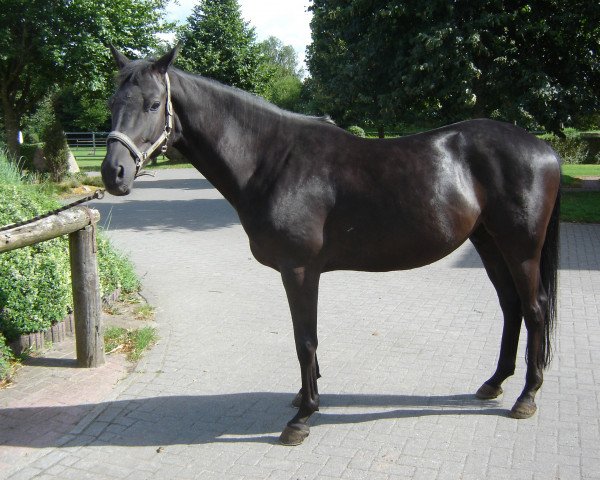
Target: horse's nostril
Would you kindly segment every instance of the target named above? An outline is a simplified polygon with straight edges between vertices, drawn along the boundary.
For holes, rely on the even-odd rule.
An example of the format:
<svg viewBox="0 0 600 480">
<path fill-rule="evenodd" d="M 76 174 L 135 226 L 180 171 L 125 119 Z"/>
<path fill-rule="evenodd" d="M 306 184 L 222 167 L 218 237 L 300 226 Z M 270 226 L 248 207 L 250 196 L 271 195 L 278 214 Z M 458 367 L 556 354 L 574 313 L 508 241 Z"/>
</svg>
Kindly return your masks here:
<svg viewBox="0 0 600 480">
<path fill-rule="evenodd" d="M 117 178 L 122 180 L 124 176 L 124 170 L 123 166 L 118 166 L 117 174 Z"/>
</svg>

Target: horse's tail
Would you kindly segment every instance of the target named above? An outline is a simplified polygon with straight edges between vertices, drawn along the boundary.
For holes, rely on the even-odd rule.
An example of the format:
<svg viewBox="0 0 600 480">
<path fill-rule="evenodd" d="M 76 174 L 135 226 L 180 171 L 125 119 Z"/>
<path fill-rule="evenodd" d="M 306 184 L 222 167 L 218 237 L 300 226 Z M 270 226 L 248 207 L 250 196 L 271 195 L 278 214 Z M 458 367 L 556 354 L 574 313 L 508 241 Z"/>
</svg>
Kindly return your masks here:
<svg viewBox="0 0 600 480">
<path fill-rule="evenodd" d="M 543 368 L 549 367 L 552 357 L 552 346 L 553 334 L 557 318 L 557 281 L 559 262 L 559 235 L 560 225 L 559 221 L 561 193 L 559 189 L 552 214 L 547 228 L 545 240 L 542 250 L 540 267 L 541 281 L 547 296 L 547 304 L 544 327 L 544 339 L 542 345 L 541 360 Z"/>
</svg>

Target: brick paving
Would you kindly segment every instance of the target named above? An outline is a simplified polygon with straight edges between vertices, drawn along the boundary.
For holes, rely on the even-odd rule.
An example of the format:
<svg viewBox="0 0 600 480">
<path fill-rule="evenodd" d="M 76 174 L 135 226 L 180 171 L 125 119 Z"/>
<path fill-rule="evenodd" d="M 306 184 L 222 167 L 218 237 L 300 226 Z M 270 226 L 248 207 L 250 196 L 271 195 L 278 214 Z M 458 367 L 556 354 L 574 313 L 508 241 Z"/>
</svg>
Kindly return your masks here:
<svg viewBox="0 0 600 480">
<path fill-rule="evenodd" d="M 287 303 L 278 274 L 252 260 L 246 237 L 233 210 L 211 186 L 193 170 L 160 171 L 155 179 L 140 179 L 133 194 L 124 198 L 108 197 L 96 204 L 115 244 L 130 254 L 145 284 L 144 294 L 156 308 L 160 341 L 129 376 L 94 400 L 87 395 L 92 385 L 74 387 L 80 396 L 76 404 L 21 407 L 20 414 L 70 418 L 83 409 L 90 413 L 55 437 L 1 439 L 0 462 L 13 449 L 28 450 L 28 458 L 0 471 L 0 478 L 21 479 L 314 479 L 600 479 L 600 250 L 600 226 L 563 224 L 560 282 L 560 311 L 556 354 L 538 398 L 539 411 L 532 419 L 517 421 L 506 416 L 524 384 L 523 335 L 516 375 L 506 382 L 504 396 L 495 401 L 479 402 L 472 394 L 493 371 L 498 353 L 502 322 L 495 294 L 472 247 L 468 243 L 446 259 L 422 269 L 382 274 L 335 272 L 323 275 L 320 292 L 319 357 L 323 377 L 320 381 L 321 409 L 311 420 L 311 434 L 301 446 L 291 448 L 278 445 L 278 434 L 294 413 L 289 404 L 300 384 Z M 0 423 L 7 416 L 4 403 Z"/>
</svg>

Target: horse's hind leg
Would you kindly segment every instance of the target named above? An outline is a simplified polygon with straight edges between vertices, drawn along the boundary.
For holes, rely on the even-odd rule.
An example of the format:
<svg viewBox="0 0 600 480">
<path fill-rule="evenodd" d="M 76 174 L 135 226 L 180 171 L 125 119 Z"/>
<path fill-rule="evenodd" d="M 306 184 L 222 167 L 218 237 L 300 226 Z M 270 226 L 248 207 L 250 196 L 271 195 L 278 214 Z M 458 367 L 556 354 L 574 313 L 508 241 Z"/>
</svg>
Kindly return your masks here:
<svg viewBox="0 0 600 480">
<path fill-rule="evenodd" d="M 527 366 L 525 387 L 511 410 L 511 417 L 516 418 L 529 418 L 536 412 L 535 396 L 543 381 L 544 352 L 543 348 L 547 306 L 548 299 L 540 278 L 540 259 L 535 257 L 527 259 L 516 258 L 508 262 L 518 291 L 520 295 L 527 333 Z"/>
<path fill-rule="evenodd" d="M 504 319 L 504 324 L 499 357 L 495 373 L 477 391 L 476 396 L 481 399 L 490 399 L 498 397 L 502 392 L 501 384 L 509 377 L 514 374 L 522 316 L 521 301 L 511 274 L 501 253 L 494 240 L 481 225 L 470 238 L 481 258 L 488 275 L 497 292 Z"/>
<path fill-rule="evenodd" d="M 302 390 L 301 388 L 292 401 L 291 404 L 293 407 L 298 408 L 300 407 L 302 400 Z M 316 374 L 317 379 L 321 378 L 320 370 L 317 356 L 315 353 Z"/>
<path fill-rule="evenodd" d="M 299 445 L 309 433 L 308 419 L 319 408 L 319 397 L 317 385 L 317 374 L 316 351 L 318 343 L 317 334 L 317 310 L 319 273 L 303 267 L 297 268 L 282 268 L 281 273 L 291 312 L 297 353 L 300 365 L 302 385 L 301 390 L 302 399 L 297 413 L 287 425 L 280 437 L 280 441 L 285 445 Z"/>
<path fill-rule="evenodd" d="M 528 418 L 536 412 L 535 396 L 543 381 L 543 375 L 542 370 L 545 365 L 545 354 L 544 347 L 546 340 L 545 336 L 546 332 L 545 326 L 548 306 L 548 298 L 541 280 L 541 272 L 540 268 L 543 239 L 524 229 L 514 229 L 504 228 L 500 234 L 494 235 L 494 240 L 501 252 L 513 280 L 515 288 L 520 300 L 521 309 L 527 331 L 527 366 L 525 387 L 511 410 L 511 416 L 515 418 Z M 516 342 L 518 338 L 515 334 L 512 341 Z"/>
</svg>

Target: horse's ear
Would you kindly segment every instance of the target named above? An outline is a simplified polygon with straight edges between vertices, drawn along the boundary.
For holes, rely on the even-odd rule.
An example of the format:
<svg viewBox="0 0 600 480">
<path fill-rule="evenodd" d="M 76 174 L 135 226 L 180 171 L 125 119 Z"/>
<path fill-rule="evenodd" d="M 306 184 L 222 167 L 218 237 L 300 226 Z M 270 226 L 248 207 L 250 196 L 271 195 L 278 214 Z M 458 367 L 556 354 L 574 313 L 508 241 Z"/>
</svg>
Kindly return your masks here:
<svg viewBox="0 0 600 480">
<path fill-rule="evenodd" d="M 131 61 L 129 58 L 128 58 L 122 53 L 116 49 L 110 42 L 109 47 L 111 52 L 119 69 L 121 69 Z"/>
<path fill-rule="evenodd" d="M 155 70 L 162 74 L 165 74 L 177 56 L 180 46 L 176 45 L 173 49 L 161 57 L 161 58 L 154 62 L 153 67 Z"/>
</svg>

